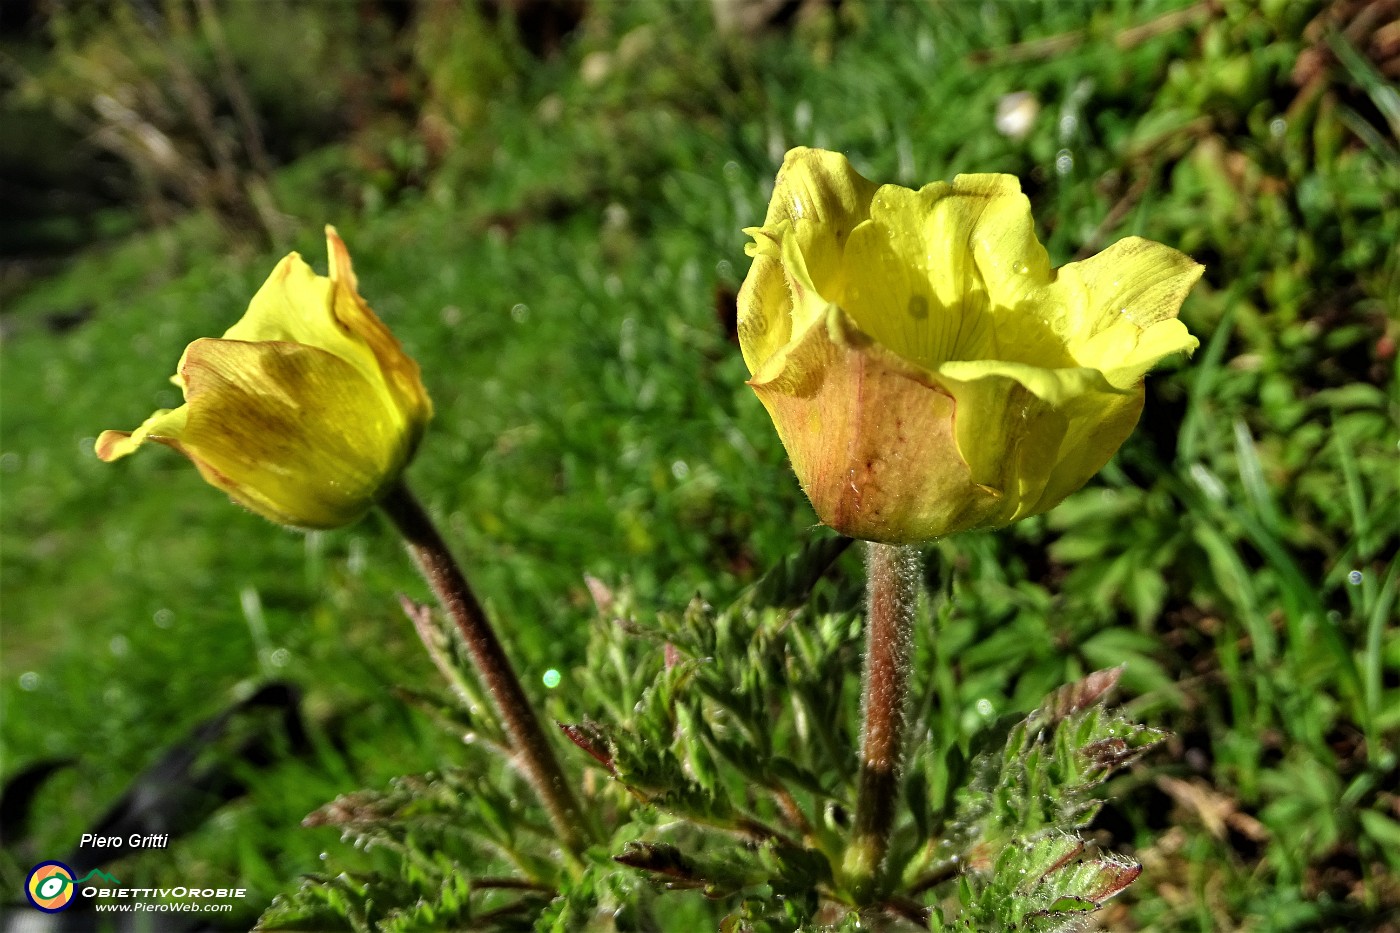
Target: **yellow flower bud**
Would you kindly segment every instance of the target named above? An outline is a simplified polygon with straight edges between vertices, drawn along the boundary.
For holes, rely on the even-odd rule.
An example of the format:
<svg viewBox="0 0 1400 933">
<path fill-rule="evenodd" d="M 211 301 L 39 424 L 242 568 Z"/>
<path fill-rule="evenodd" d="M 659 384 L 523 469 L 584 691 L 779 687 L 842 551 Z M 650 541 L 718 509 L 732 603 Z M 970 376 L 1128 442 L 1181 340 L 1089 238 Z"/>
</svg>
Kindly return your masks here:
<svg viewBox="0 0 1400 933">
<path fill-rule="evenodd" d="M 1122 240 L 1092 258 L 1053 269 L 1034 231 L 1029 203 L 1014 175 L 967 174 L 915 190 L 871 183 L 837 153 L 798 148 L 786 155 L 762 228 L 750 228 L 753 263 L 739 295 L 739 338 L 753 388 L 773 419 L 799 479 L 822 522 L 849 536 L 887 543 L 914 543 L 969 529 L 1000 527 L 1054 507 L 1102 468 L 1134 428 L 1142 410 L 1144 374 L 1164 357 L 1199 345 L 1175 315 L 1204 268 L 1176 250 L 1135 236 Z"/>
<path fill-rule="evenodd" d="M 241 319 L 219 339 L 201 338 L 186 347 L 172 381 L 184 390 L 185 405 L 155 413 L 133 432 L 104 431 L 95 444 L 98 457 L 109 462 L 128 455 L 149 439 L 174 448 L 193 462 L 205 480 L 251 510 L 281 524 L 309 528 L 334 528 L 356 521 L 397 479 L 412 457 L 433 410 L 415 362 L 359 294 L 347 249 L 332 227 L 326 227 L 330 277 L 317 276 L 296 252 L 280 261 Z"/>
</svg>

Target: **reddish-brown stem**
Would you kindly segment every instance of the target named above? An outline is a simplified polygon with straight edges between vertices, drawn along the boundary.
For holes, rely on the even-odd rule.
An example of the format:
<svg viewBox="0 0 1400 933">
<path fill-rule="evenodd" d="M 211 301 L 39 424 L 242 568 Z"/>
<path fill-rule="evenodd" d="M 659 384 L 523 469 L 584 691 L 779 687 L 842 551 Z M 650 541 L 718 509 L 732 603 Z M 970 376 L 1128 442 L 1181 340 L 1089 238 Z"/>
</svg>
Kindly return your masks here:
<svg viewBox="0 0 1400 933">
<path fill-rule="evenodd" d="M 510 740 L 516 763 L 543 803 L 566 850 L 576 856 L 587 845 L 588 824 L 515 671 L 466 578 L 427 513 L 402 482 L 390 490 L 379 503 L 405 541 L 408 550 L 449 617 L 455 622 L 481 681 L 492 698 L 503 727 Z"/>
<path fill-rule="evenodd" d="M 857 784 L 856 810 L 851 841 L 843 865 L 849 891 L 857 903 L 870 903 L 880 897 L 885 886 L 886 857 L 900 794 L 899 782 L 907 720 L 907 706 L 920 561 L 918 552 L 910 547 L 871 543 L 867 545 L 868 602 L 861 751 Z"/>
</svg>

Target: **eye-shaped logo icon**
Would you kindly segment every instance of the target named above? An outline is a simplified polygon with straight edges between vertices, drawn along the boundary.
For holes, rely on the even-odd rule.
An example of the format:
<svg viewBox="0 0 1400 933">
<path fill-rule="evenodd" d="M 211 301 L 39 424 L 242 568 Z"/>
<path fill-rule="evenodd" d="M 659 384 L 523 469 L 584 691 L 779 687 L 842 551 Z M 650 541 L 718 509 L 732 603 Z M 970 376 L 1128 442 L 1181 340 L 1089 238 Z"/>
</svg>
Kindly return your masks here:
<svg viewBox="0 0 1400 933">
<path fill-rule="evenodd" d="M 38 910 L 50 913 L 56 913 L 69 907 L 76 893 L 75 880 L 71 869 L 63 863 L 55 861 L 46 861 L 35 866 L 30 872 L 26 880 L 25 891 L 28 901 Z"/>
</svg>

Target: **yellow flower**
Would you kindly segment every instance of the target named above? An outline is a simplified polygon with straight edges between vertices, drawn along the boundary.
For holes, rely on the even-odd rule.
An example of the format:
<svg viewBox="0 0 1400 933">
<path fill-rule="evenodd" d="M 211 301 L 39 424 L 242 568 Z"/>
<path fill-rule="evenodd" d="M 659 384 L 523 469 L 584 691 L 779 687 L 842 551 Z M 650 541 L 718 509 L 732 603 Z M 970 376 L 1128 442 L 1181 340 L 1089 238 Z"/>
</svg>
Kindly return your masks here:
<svg viewBox="0 0 1400 933">
<path fill-rule="evenodd" d="M 255 296 L 243 318 L 218 339 L 200 338 L 186 347 L 172 381 L 182 388 L 186 401 L 179 409 L 158 411 L 133 432 L 104 431 L 95 444 L 98 457 L 109 462 L 128 455 L 149 439 L 170 446 L 191 460 L 205 479 L 246 507 L 278 523 L 307 528 L 334 528 L 356 521 L 397 479 L 412 457 L 433 410 L 416 365 L 359 294 L 347 249 L 332 227 L 326 227 L 330 278 L 317 276 L 296 252 L 284 257 Z"/>
<path fill-rule="evenodd" d="M 739 335 L 752 386 L 772 417 L 803 487 L 822 522 L 849 536 L 887 543 L 913 543 L 968 529 L 998 527 L 1052 508 L 1096 473 L 1130 434 L 1142 411 L 1144 374 L 1164 357 L 1199 345 L 1175 315 L 1204 268 L 1173 248 L 1132 236 L 1089 259 L 1053 269 L 1034 232 L 1029 204 L 1013 175 L 964 175 L 915 190 L 869 182 L 838 153 L 798 148 L 787 154 L 762 227 L 750 229 L 752 265 L 739 296 Z"/>
</svg>

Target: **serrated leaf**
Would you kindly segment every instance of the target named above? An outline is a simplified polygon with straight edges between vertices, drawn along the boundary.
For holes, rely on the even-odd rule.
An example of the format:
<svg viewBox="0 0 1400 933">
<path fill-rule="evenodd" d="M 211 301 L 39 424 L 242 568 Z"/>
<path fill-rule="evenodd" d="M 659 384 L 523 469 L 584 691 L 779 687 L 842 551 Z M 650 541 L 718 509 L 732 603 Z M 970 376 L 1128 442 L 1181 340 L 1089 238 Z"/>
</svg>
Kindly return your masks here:
<svg viewBox="0 0 1400 933">
<path fill-rule="evenodd" d="M 1049 913 L 1077 912 L 1077 913 L 1094 911 L 1100 905 L 1091 900 L 1085 898 L 1070 896 L 1061 896 L 1047 908 Z"/>
<path fill-rule="evenodd" d="M 561 732 L 577 747 L 586 753 L 615 777 L 617 773 L 613 761 L 613 745 L 606 731 L 595 723 L 585 722 L 576 724 L 556 723 Z"/>
<path fill-rule="evenodd" d="M 1054 871 L 1046 874 L 1041 883 L 1042 894 L 1059 898 L 1071 898 L 1088 902 L 1095 909 L 1129 886 L 1141 874 L 1141 866 L 1132 862 L 1111 857 L 1100 857 L 1065 863 Z"/>
<path fill-rule="evenodd" d="M 1125 669 L 1124 665 L 1096 671 L 1055 691 L 1028 720 L 1040 724 L 1056 724 L 1074 714 L 1088 709 L 1104 700 L 1117 685 Z"/>
<path fill-rule="evenodd" d="M 1032 846 L 1017 866 L 1018 871 L 1024 870 L 1027 879 L 1022 885 L 1022 889 L 1029 890 L 1044 882 L 1047 876 L 1061 870 L 1072 861 L 1080 856 L 1084 850 L 1084 841 L 1076 836 L 1065 834 L 1056 834 L 1044 838 L 1039 845 Z"/>
<path fill-rule="evenodd" d="M 702 884 L 706 881 L 699 876 L 695 864 L 672 845 L 640 842 L 630 842 L 620 854 L 613 856 L 613 861 L 640 870 L 664 876 L 674 880 Z"/>
</svg>

